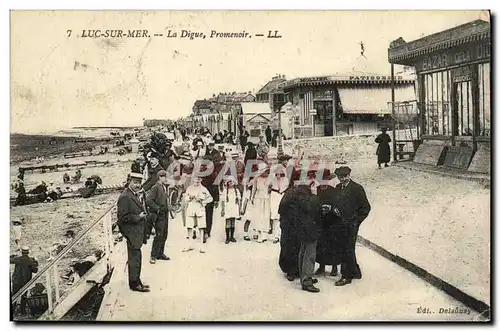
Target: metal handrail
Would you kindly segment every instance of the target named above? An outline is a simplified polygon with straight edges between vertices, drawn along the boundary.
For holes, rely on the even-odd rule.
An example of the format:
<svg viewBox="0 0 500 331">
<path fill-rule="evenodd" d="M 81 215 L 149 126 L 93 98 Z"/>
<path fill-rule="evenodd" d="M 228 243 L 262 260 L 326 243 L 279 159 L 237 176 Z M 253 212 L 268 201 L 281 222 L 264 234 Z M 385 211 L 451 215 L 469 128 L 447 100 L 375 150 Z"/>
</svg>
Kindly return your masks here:
<svg viewBox="0 0 500 331">
<path fill-rule="evenodd" d="M 57 256 L 47 265 L 39 272 L 26 284 L 11 298 L 11 304 L 15 302 L 38 280 L 61 260 L 65 254 L 75 246 L 86 234 L 100 222 L 102 218 L 112 210 L 116 204 L 115 201 L 107 210 L 83 231 L 78 234 L 69 244 L 65 246 Z M 47 289 L 48 291 L 51 289 Z"/>
</svg>

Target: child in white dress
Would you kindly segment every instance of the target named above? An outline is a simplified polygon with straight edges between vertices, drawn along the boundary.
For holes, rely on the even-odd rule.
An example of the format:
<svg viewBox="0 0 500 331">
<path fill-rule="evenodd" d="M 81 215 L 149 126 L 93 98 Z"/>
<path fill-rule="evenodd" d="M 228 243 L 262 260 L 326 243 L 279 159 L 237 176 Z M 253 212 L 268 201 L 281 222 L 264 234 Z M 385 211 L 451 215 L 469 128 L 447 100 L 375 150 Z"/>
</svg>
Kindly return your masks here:
<svg viewBox="0 0 500 331">
<path fill-rule="evenodd" d="M 192 177 L 192 184 L 187 189 L 184 195 L 186 218 L 186 227 L 188 230 L 188 239 L 189 247 L 182 251 L 186 252 L 193 250 L 192 241 L 192 232 L 194 228 L 198 228 L 200 232 L 200 237 L 201 245 L 199 250 L 201 254 L 206 252 L 205 245 L 203 242 L 206 227 L 205 206 L 214 200 L 208 191 L 201 183 L 201 177 Z"/>
<path fill-rule="evenodd" d="M 234 238 L 235 226 L 235 221 L 240 215 L 240 208 L 241 194 L 237 186 L 237 180 L 232 176 L 224 180 L 222 188 L 220 197 L 221 203 L 221 217 L 225 219 L 225 223 L 226 239 L 225 244 L 229 244 L 231 242 L 236 242 L 236 239 Z"/>
</svg>

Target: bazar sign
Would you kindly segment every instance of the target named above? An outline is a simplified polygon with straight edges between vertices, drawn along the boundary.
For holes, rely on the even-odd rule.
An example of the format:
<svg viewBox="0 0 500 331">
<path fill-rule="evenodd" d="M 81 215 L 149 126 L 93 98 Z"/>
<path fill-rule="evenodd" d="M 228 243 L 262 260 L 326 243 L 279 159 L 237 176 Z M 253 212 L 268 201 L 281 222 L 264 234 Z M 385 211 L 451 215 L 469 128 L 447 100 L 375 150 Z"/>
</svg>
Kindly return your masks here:
<svg viewBox="0 0 500 331">
<path fill-rule="evenodd" d="M 445 53 L 444 52 L 424 57 L 421 61 L 418 62 L 416 67 L 417 71 L 425 71 L 445 68 L 449 66 L 458 65 L 484 59 L 489 59 L 491 56 L 491 47 L 490 43 L 481 43 L 457 50 Z"/>
</svg>

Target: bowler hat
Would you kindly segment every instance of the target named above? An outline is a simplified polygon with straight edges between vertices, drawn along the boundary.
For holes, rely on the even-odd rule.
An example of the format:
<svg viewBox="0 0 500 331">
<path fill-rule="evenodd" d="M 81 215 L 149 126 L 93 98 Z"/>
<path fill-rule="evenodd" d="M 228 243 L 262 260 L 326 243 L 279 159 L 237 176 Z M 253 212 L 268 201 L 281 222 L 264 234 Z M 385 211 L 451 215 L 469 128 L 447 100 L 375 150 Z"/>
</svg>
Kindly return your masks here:
<svg viewBox="0 0 500 331">
<path fill-rule="evenodd" d="M 351 173 L 351 169 L 349 167 L 345 166 L 341 166 L 341 167 L 335 169 L 335 175 L 342 177 L 345 176 L 349 175 Z"/>
<path fill-rule="evenodd" d="M 278 161 L 283 161 L 292 159 L 293 158 L 289 155 L 287 154 L 283 154 L 279 156 L 278 157 Z"/>
</svg>

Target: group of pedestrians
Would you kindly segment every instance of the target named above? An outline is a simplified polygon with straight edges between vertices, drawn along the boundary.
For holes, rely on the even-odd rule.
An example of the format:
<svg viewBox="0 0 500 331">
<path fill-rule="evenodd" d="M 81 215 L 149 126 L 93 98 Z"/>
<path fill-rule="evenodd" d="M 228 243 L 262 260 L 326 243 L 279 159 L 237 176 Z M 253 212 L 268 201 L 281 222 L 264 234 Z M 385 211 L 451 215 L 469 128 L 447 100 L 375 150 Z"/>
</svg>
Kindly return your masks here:
<svg viewBox="0 0 500 331">
<path fill-rule="evenodd" d="M 261 136 L 259 152 L 251 143 L 244 147 L 245 156 L 243 162 L 238 152 L 230 149 L 223 153 L 216 149 L 213 142 L 206 143 L 200 136 L 192 140 L 193 149 L 200 152 L 197 158 L 169 154 L 168 147 L 162 156 L 154 152 L 148 153 L 140 173 L 130 173 L 128 187 L 118 199 L 118 227 L 127 241 L 130 288 L 135 291 L 148 292 L 150 287 L 143 283 L 140 277 L 142 259 L 141 248 L 151 236 L 153 228 L 155 234 L 150 254 L 150 263 L 170 259 L 165 253 L 169 222 L 168 195 L 171 189 L 178 190 L 180 198 L 180 215 L 186 231 L 186 244 L 183 252 L 197 251 L 202 254 L 207 252 L 207 242 L 210 238 L 215 214 L 219 212 L 226 235 L 225 244 L 236 243 L 235 232 L 237 219 L 244 221 L 242 238 L 247 241 L 256 240 L 259 244 L 270 240 L 274 243 L 281 243 L 279 265 L 290 281 L 300 277 L 303 290 L 311 292 L 318 292 L 316 276 L 326 272 L 326 266 L 332 266 L 331 275 L 337 275 L 340 264 L 342 277 L 335 284 L 342 287 L 361 277 L 361 271 L 356 261 L 355 246 L 359 226 L 369 213 L 370 207 L 363 187 L 350 179 L 350 169 L 346 167 L 337 168 L 334 172 L 340 183 L 317 185 L 316 176 L 317 171 L 309 171 L 306 181 L 300 179 L 294 166 L 289 164 L 290 156 L 283 155 L 278 158 L 279 163 L 270 168 L 265 161 L 269 145 Z M 215 167 L 210 174 L 202 176 L 194 171 L 197 160 L 209 160 Z M 249 161 L 255 161 L 250 176 L 245 173 Z M 330 176 L 328 168 L 322 172 Z M 314 271 L 315 263 L 319 264 L 318 270 Z M 176 183 L 170 183 L 171 178 L 177 179 Z M 207 169 L 200 167 L 202 173 Z M 169 167 L 175 161 L 175 166 Z"/>
<path fill-rule="evenodd" d="M 315 285 L 319 280 L 313 276 L 324 274 L 326 265 L 332 265 L 331 276 L 337 276 L 339 264 L 341 268 L 341 278 L 335 282 L 335 286 L 343 286 L 351 283 L 353 279 L 360 279 L 362 274 L 356 258 L 355 248 L 358 231 L 361 224 L 368 215 L 371 208 L 362 186 L 350 179 L 351 168 L 343 166 L 334 171 L 340 183 L 334 187 L 327 185 L 315 186 L 316 181 L 314 173 L 309 173 L 306 180 L 294 185 L 287 190 L 279 206 L 281 233 L 281 249 L 279 261 L 279 265 L 289 281 L 300 278 L 302 289 L 309 292 L 317 292 L 321 291 Z M 322 173 L 328 177 L 330 172 L 326 168 Z M 316 261 L 320 265 L 316 273 L 314 269 Z"/>
</svg>

